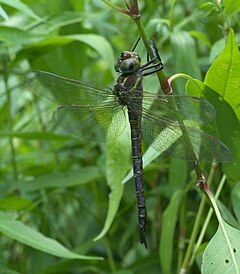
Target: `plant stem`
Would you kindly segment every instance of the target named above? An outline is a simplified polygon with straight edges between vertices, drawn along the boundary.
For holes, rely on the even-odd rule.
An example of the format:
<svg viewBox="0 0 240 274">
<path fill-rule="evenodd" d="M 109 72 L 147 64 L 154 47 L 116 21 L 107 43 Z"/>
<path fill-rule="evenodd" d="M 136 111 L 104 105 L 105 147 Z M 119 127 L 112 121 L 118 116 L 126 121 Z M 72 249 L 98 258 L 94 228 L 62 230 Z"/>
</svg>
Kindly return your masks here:
<svg viewBox="0 0 240 274">
<path fill-rule="evenodd" d="M 213 209 L 211 208 L 210 208 L 206 218 L 200 234 L 195 246 L 194 249 L 190 262 L 190 265 L 192 265 L 194 260 L 195 256 L 197 250 L 201 244 L 207 228 L 210 221 L 211 217 L 213 213 Z M 217 189 L 215 196 L 214 195 L 216 201 L 217 200 L 220 194 L 226 180 L 226 175 L 223 175 L 223 176 Z"/>
<path fill-rule="evenodd" d="M 222 219 L 221 214 L 217 205 L 216 200 L 211 191 L 210 192 L 210 188 L 208 191 L 206 191 L 207 196 L 209 199 L 212 205 L 212 207 L 215 212 L 217 218 L 220 225 L 222 225 Z M 225 179 L 222 184 L 220 189 L 222 189 L 222 187 L 224 183 Z"/>
<path fill-rule="evenodd" d="M 176 0 L 172 0 L 171 2 L 168 16 L 170 24 L 171 29 L 173 28 L 174 14 L 174 9 L 176 4 Z"/>
<path fill-rule="evenodd" d="M 8 56 L 6 53 L 5 56 L 3 58 L 3 76 L 5 89 L 7 97 L 8 124 L 8 129 L 11 133 L 12 129 L 12 124 L 11 105 L 11 92 L 8 83 L 8 77 L 9 79 L 8 72 Z M 17 180 L 17 172 L 16 155 L 13 141 L 13 137 L 10 136 L 9 138 L 9 142 L 11 154 L 11 159 L 13 175 L 14 180 L 18 181 Z"/>
<path fill-rule="evenodd" d="M 180 213 L 179 226 L 179 231 L 178 248 L 178 252 L 177 269 L 177 274 L 180 270 L 183 259 L 185 247 L 186 229 L 186 216 L 187 194 L 186 196 L 187 192 L 186 189 L 182 198 L 181 205 Z"/>
<path fill-rule="evenodd" d="M 172 82 L 178 78 L 186 78 L 188 80 L 194 80 L 191 76 L 183 73 L 179 73 L 172 75 L 168 80 L 169 85 L 171 85 Z"/>
<path fill-rule="evenodd" d="M 100 0 L 103 2 L 107 5 L 115 10 L 116 10 L 127 15 L 132 16 L 131 12 L 128 11 L 124 9 L 119 7 L 111 2 L 107 0 Z"/>
<path fill-rule="evenodd" d="M 223 7 L 223 3 L 220 3 L 223 1 L 217 0 L 215 2 L 220 12 L 219 14 L 223 24 L 223 34 L 225 37 L 227 39 L 230 28 L 230 25 L 228 21 L 228 17 L 227 16 L 224 8 Z"/>
<path fill-rule="evenodd" d="M 188 271 L 190 264 L 190 260 L 193 247 L 196 241 L 197 236 L 200 226 L 207 198 L 206 196 L 203 196 L 200 203 L 198 211 L 193 228 L 189 243 L 184 259 L 180 272 L 180 274 L 188 273 L 186 272 Z M 211 168 L 208 180 L 208 184 L 209 186 L 212 182 L 214 178 L 217 166 L 215 163 L 213 163 Z"/>
<path fill-rule="evenodd" d="M 107 256 L 109 263 L 112 274 L 113 273 L 117 272 L 116 271 L 116 267 L 113 256 L 112 251 L 112 249 L 110 245 L 110 241 L 109 241 L 106 236 L 104 240 L 105 242 L 105 244 Z"/>
<path fill-rule="evenodd" d="M 141 37 L 148 53 L 151 58 L 153 58 L 153 54 L 150 48 L 149 39 L 145 31 L 144 27 L 142 23 L 141 17 L 139 15 L 139 17 L 134 19 L 135 22 L 137 26 Z M 172 91 L 170 86 L 168 82 L 164 72 L 161 70 L 156 73 L 160 83 L 162 91 L 167 94 L 171 94 Z"/>
</svg>

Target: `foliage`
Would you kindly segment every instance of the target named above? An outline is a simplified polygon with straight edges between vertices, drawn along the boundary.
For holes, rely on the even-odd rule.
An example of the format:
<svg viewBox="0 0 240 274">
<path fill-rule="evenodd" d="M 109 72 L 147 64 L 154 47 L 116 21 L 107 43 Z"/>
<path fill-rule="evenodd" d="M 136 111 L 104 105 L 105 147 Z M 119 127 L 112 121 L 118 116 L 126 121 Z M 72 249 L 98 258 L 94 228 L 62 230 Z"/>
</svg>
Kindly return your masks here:
<svg viewBox="0 0 240 274">
<path fill-rule="evenodd" d="M 130 146 L 128 132 L 112 142 L 105 144 L 92 143 L 69 135 L 60 129 L 54 129 L 51 123 L 52 106 L 36 97 L 27 88 L 24 82 L 24 75 L 31 69 L 44 70 L 67 77 L 97 82 L 112 86 L 117 77 L 113 69 L 116 56 L 123 50 L 130 50 L 139 36 L 140 26 L 136 25 L 129 12 L 122 13 L 126 8 L 121 1 L 111 1 L 122 9 L 106 6 L 110 1 L 64 0 L 16 0 L 12 1 L 0 0 L 0 157 L 0 235 L 0 273 L 7 273 L 167 273 L 200 273 L 225 273 L 228 266 L 234 265 L 230 274 L 240 272 L 239 260 L 234 264 L 235 258 L 239 258 L 239 243 L 233 244 L 239 236 L 240 220 L 240 177 L 239 173 L 240 159 L 240 136 L 239 123 L 240 57 L 238 48 L 240 37 L 239 0 L 209 1 L 198 0 L 168 1 L 138 1 L 144 29 L 148 36 L 154 38 L 164 63 L 164 71 L 160 78 L 161 85 L 165 75 L 172 76 L 174 93 L 204 97 L 215 107 L 216 115 L 215 123 L 217 136 L 231 149 L 234 158 L 232 162 L 217 165 L 200 163 L 216 198 L 221 197 L 217 207 L 211 199 L 217 218 L 210 218 L 212 213 L 203 195 L 195 186 L 196 180 L 193 163 L 160 157 L 153 149 L 144 147 L 144 170 L 146 197 L 149 218 L 147 236 L 149 249 L 145 251 L 138 241 L 136 201 L 132 182 Z M 159 88 L 159 82 L 155 75 L 144 81 L 144 89 L 155 93 Z M 136 49 L 145 61 L 146 51 L 141 41 Z M 132 5 L 137 1 L 125 1 Z M 206 125 L 207 132 L 213 128 Z M 221 213 L 217 214 L 219 206 Z"/>
</svg>

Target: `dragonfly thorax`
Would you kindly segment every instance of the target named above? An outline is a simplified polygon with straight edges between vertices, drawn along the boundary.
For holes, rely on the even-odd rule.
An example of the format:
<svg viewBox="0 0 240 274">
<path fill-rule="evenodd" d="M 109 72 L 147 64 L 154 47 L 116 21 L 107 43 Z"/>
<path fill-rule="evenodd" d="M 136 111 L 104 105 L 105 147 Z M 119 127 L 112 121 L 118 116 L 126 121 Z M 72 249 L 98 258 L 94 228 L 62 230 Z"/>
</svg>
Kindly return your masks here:
<svg viewBox="0 0 240 274">
<path fill-rule="evenodd" d="M 140 56 L 135 52 L 134 52 L 125 51 L 121 53 L 115 65 L 115 71 L 120 72 L 124 74 L 130 74 L 136 71 L 140 68 L 140 64 L 141 60 Z"/>
</svg>

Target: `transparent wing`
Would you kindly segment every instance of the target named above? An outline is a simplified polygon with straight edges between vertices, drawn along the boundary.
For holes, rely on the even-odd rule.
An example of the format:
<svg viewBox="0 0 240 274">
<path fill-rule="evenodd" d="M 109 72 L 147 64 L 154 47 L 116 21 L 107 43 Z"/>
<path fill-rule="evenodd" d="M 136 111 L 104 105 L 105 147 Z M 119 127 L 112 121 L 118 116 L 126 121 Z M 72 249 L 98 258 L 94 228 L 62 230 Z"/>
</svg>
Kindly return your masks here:
<svg viewBox="0 0 240 274">
<path fill-rule="evenodd" d="M 59 107 L 54 111 L 53 115 L 53 119 L 56 125 L 60 126 L 69 132 L 86 139 L 97 142 L 102 142 L 109 141 L 119 136 L 123 131 L 125 129 L 126 123 L 125 113 L 123 107 L 117 104 L 113 105 L 93 106 L 63 106 Z"/>
<path fill-rule="evenodd" d="M 58 105 L 97 105 L 109 102 L 115 99 L 114 97 L 112 89 L 106 86 L 100 84 L 82 81 L 80 81 L 62 77 L 57 75 L 42 71 L 30 71 L 26 76 L 26 82 L 30 89 L 39 95 L 49 100 Z"/>
<path fill-rule="evenodd" d="M 158 151 L 179 159 L 210 161 L 214 160 L 218 162 L 225 162 L 231 160 L 232 156 L 228 148 L 222 142 L 198 129 L 182 124 L 178 121 L 177 117 L 170 119 L 167 117 L 161 117 L 157 112 L 156 104 L 154 110 L 148 109 L 143 109 L 142 112 L 143 117 L 142 126 L 143 140 L 148 144 Z"/>
<path fill-rule="evenodd" d="M 194 126 L 206 124 L 207 123 L 215 118 L 216 114 L 214 107 L 207 101 L 203 99 L 196 97 L 176 95 L 176 96 L 170 95 L 172 96 L 166 95 L 155 95 L 144 91 L 143 104 L 143 108 L 149 111 L 147 115 L 152 115 L 155 117 L 166 117 L 172 120 L 183 120 L 184 122 Z"/>
</svg>

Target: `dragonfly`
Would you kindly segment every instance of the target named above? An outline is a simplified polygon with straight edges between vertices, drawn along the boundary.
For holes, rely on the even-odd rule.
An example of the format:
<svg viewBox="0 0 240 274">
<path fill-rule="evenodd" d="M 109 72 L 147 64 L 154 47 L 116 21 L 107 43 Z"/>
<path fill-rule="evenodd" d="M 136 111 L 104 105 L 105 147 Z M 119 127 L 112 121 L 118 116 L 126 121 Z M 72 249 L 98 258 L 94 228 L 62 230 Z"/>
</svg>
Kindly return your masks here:
<svg viewBox="0 0 240 274">
<path fill-rule="evenodd" d="M 163 65 L 155 43 L 151 40 L 150 47 L 153 57 L 141 66 L 141 57 L 134 51 L 122 51 L 114 67 L 116 72 L 120 73 L 113 88 L 97 83 L 71 79 L 60 76 L 47 72 L 36 70 L 28 72 L 26 76 L 26 81 L 30 89 L 40 96 L 54 103 L 56 107 L 52 115 L 52 119 L 55 125 L 59 126 L 73 134 L 91 141 L 102 142 L 110 141 L 118 137 L 125 130 L 127 123 L 131 133 L 132 161 L 138 211 L 138 220 L 140 243 L 147 247 L 145 236 L 147 225 L 147 213 L 144 194 L 144 184 L 142 154 L 142 141 L 147 145 L 152 147 L 159 152 L 180 159 L 192 161 L 212 161 L 225 162 L 231 160 L 231 154 L 226 145 L 219 140 L 201 130 L 202 126 L 215 119 L 216 113 L 214 108 L 206 99 L 184 95 L 162 95 L 143 91 L 143 78 L 163 69 Z"/>
</svg>

